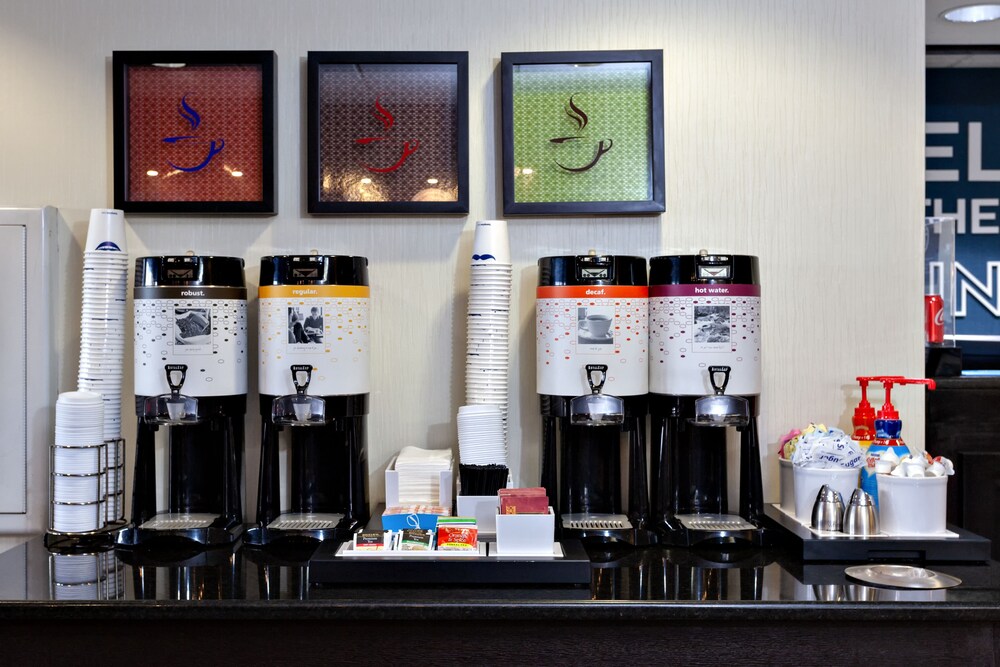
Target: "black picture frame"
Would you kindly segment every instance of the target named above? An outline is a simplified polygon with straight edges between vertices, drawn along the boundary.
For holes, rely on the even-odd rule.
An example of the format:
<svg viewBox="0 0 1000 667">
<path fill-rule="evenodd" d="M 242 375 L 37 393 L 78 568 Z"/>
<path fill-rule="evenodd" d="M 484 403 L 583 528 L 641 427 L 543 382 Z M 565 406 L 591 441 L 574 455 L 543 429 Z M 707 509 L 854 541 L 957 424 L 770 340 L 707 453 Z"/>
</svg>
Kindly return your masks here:
<svg viewBox="0 0 1000 667">
<path fill-rule="evenodd" d="M 114 206 L 128 213 L 185 214 L 276 215 L 277 209 L 275 168 L 276 144 L 275 126 L 276 54 L 272 51 L 114 51 L 112 57 L 113 79 L 114 185 Z M 255 108 L 251 107 L 249 115 L 253 121 L 249 137 L 236 141 L 243 155 L 252 156 L 252 188 L 258 196 L 240 198 L 238 192 L 226 198 L 212 197 L 223 192 L 203 184 L 198 187 L 180 186 L 160 198 L 156 192 L 143 192 L 132 179 L 145 165 L 138 164 L 144 145 L 136 141 L 130 129 L 131 112 L 140 94 L 130 82 L 130 74 L 152 67 L 162 67 L 164 80 L 187 67 L 215 68 L 216 77 L 226 77 L 226 68 L 231 68 L 230 76 L 255 78 L 259 70 L 259 120 Z M 164 114 L 179 114 L 197 130 L 198 126 L 178 102 L 177 107 L 164 105 Z M 242 177 L 242 170 L 225 167 L 229 176 Z M 163 142 L 200 137 L 164 137 Z M 216 145 L 213 140 L 207 154 L 212 161 Z M 208 190 L 208 195 L 199 197 L 196 193 L 202 189 Z M 239 81 L 234 78 L 232 88 L 240 88 Z M 154 177 L 158 175 L 155 170 L 144 172 Z M 212 109 L 218 108 L 218 100 L 213 100 Z"/>
<path fill-rule="evenodd" d="M 306 192 L 308 213 L 312 215 L 467 215 L 469 208 L 469 173 L 468 139 L 469 123 L 468 98 L 468 52 L 342 52 L 325 51 L 307 53 L 307 141 Z M 336 195 L 323 195 L 323 172 L 340 160 L 346 160 L 346 150 L 339 154 L 324 147 L 332 133 L 342 131 L 321 111 L 331 98 L 347 104 L 336 95 L 324 90 L 321 75 L 322 70 L 353 66 L 363 77 L 365 65 L 390 66 L 402 70 L 412 66 L 417 74 L 422 66 L 450 65 L 455 67 L 453 120 L 447 136 L 455 151 L 447 151 L 454 165 L 445 178 L 450 185 L 446 193 L 449 198 L 454 187 L 454 198 L 446 201 L 415 201 L 411 199 L 385 200 L 336 199 Z M 389 115 L 384 110 L 365 114 L 370 121 L 377 124 L 378 114 Z M 401 159 L 405 160 L 411 142 L 407 141 L 403 144 Z M 373 103 L 379 103 L 377 91 L 371 92 Z M 382 141 L 380 137 L 354 141 Z M 357 183 L 371 182 L 371 178 L 356 180 Z M 387 123 L 384 129 L 389 133 L 392 125 Z M 437 184 L 437 180 L 427 179 L 427 183 Z"/>
<path fill-rule="evenodd" d="M 665 212 L 663 136 L 663 77 L 662 50 L 615 50 L 610 51 L 537 52 L 507 53 L 501 54 L 501 105 L 502 127 L 503 215 L 637 215 Z M 648 146 L 648 198 L 628 200 L 584 201 L 518 201 L 515 197 L 515 145 L 518 140 L 514 125 L 514 101 L 516 96 L 514 73 L 516 67 L 536 65 L 542 66 L 561 65 L 585 66 L 612 63 L 649 63 Z M 595 163 L 605 151 L 605 144 L 603 140 L 597 145 Z M 548 141 L 562 141 L 581 137 L 567 137 Z M 565 171 L 580 171 L 559 165 Z M 582 119 L 585 128 L 587 119 L 584 115 Z"/>
</svg>

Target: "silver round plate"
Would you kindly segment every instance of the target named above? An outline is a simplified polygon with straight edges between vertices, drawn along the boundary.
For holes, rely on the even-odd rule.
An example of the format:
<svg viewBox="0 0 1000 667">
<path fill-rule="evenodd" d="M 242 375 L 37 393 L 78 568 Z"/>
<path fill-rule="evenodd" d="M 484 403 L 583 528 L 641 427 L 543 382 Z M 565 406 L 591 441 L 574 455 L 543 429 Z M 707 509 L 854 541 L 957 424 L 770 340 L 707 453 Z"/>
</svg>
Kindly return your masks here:
<svg viewBox="0 0 1000 667">
<path fill-rule="evenodd" d="M 940 589 L 953 587 L 962 583 L 960 579 L 950 575 L 939 573 L 929 569 L 907 565 L 883 564 L 851 566 L 844 570 L 848 577 L 877 586 L 895 588 L 918 589 Z"/>
</svg>

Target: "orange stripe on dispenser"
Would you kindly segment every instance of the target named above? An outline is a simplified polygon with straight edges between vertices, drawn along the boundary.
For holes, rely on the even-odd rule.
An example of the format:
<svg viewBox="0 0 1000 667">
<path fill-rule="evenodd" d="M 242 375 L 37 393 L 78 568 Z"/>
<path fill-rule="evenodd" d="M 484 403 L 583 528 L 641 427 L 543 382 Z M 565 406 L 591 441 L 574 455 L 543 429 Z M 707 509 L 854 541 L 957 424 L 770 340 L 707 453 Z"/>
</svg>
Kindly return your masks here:
<svg viewBox="0 0 1000 667">
<path fill-rule="evenodd" d="M 591 285 L 582 286 L 553 286 L 537 287 L 536 298 L 540 299 L 583 298 L 597 299 L 612 298 L 648 298 L 648 286 Z"/>
<path fill-rule="evenodd" d="M 356 298 L 368 298 L 370 294 L 369 286 L 343 285 L 265 285 L 259 287 L 258 297 L 263 298 L 318 298 L 333 297 Z"/>
</svg>

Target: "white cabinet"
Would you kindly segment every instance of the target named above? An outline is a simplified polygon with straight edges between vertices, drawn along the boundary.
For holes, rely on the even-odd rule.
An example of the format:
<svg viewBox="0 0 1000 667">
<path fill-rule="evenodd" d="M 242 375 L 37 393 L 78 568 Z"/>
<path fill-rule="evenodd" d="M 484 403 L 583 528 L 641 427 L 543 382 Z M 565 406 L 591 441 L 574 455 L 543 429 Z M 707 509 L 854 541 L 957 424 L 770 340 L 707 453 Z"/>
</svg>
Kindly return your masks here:
<svg viewBox="0 0 1000 667">
<path fill-rule="evenodd" d="M 55 391 L 54 313 L 57 299 L 54 275 L 57 253 L 57 210 L 51 207 L 37 209 L 0 209 L 0 533 L 42 532 L 47 526 L 49 454 L 53 431 Z"/>
</svg>

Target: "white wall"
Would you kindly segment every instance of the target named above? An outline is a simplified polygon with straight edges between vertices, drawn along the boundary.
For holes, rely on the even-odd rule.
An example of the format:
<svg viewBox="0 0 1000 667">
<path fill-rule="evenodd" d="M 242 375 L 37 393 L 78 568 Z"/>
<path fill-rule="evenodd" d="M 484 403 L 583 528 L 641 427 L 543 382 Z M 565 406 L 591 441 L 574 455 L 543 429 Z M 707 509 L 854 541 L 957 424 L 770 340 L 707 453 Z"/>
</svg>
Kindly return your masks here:
<svg viewBox="0 0 1000 667">
<path fill-rule="evenodd" d="M 782 432 L 815 419 L 850 428 L 853 376 L 862 373 L 922 374 L 923 6 L 902 0 L 876 2 L 816 0 L 508 0 L 504 2 L 367 0 L 230 1 L 8 0 L 0 11 L 0 206 L 58 205 L 65 219 L 59 367 L 62 391 L 75 387 L 80 254 L 88 208 L 112 204 L 110 53 L 128 49 L 274 49 L 278 55 L 279 216 L 271 218 L 187 218 L 132 215 L 129 242 L 132 255 L 196 252 L 244 256 L 252 289 L 256 285 L 260 255 L 311 250 L 368 256 L 373 288 L 374 363 L 370 445 L 373 499 L 382 496 L 381 467 L 403 445 L 450 446 L 455 440 L 455 410 L 463 401 L 464 314 L 472 227 L 476 219 L 499 217 L 498 61 L 502 51 L 663 48 L 667 214 L 640 218 L 520 219 L 511 222 L 515 277 L 512 439 L 522 482 L 537 483 L 539 422 L 534 386 L 533 294 L 538 256 L 598 250 L 647 256 L 705 249 L 760 255 L 764 298 L 764 381 L 762 434 L 770 452 Z M 471 211 L 467 218 L 311 218 L 303 213 L 305 59 L 308 50 L 469 50 Z M 923 402 L 920 390 L 906 388 L 897 395 L 910 441 L 922 442 Z M 248 418 L 248 508 L 254 505 L 260 420 Z M 777 498 L 776 461 L 769 455 L 764 478 L 768 497 Z"/>
</svg>

